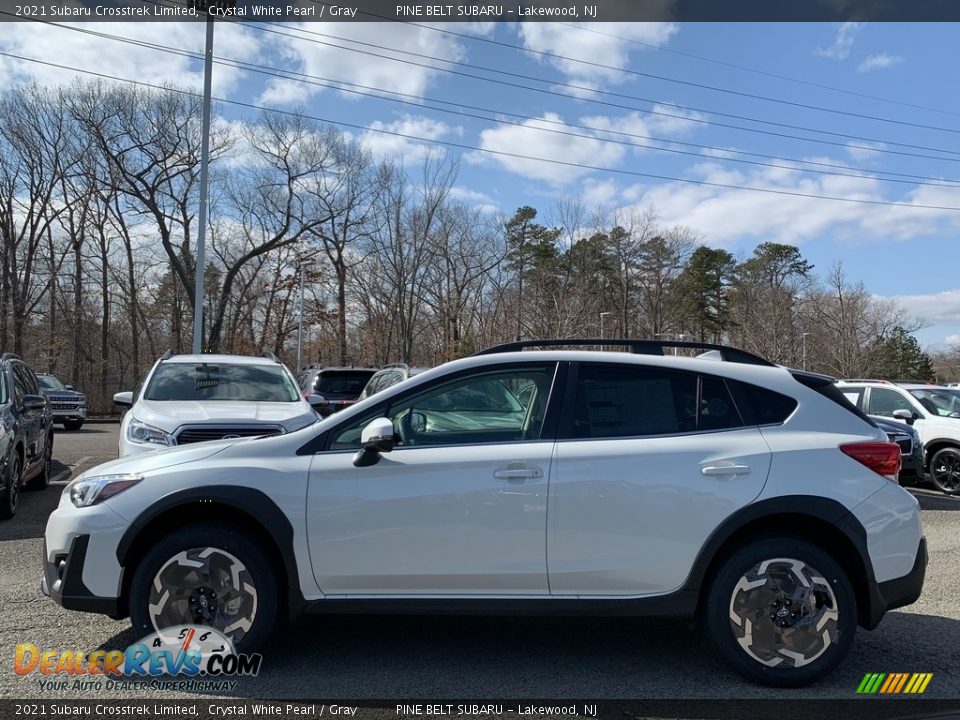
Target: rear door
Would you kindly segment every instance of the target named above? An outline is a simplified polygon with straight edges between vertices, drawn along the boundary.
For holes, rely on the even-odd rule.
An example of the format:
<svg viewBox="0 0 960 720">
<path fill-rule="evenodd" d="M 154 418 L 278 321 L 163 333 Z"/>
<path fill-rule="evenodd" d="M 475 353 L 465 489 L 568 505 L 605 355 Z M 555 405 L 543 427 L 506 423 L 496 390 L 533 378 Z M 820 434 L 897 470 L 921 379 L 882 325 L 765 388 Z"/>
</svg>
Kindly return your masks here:
<svg viewBox="0 0 960 720">
<path fill-rule="evenodd" d="M 745 425 L 725 381 L 718 377 L 632 364 L 576 363 L 564 402 L 548 502 L 548 571 L 552 595 L 632 596 L 664 593 L 680 588 L 705 540 L 725 518 L 757 497 L 765 484 L 770 464 L 770 452 L 757 427 Z"/>
</svg>

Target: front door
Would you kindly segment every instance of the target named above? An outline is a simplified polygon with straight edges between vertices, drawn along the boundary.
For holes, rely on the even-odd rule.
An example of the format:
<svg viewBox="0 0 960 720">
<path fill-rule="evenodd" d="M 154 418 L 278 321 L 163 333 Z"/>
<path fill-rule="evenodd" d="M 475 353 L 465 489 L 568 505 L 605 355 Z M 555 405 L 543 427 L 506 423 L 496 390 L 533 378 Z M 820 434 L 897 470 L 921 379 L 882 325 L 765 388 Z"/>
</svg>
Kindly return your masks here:
<svg viewBox="0 0 960 720">
<path fill-rule="evenodd" d="M 545 421 L 557 364 L 526 362 L 452 374 L 388 399 L 372 411 L 353 417 L 328 432 L 326 449 L 316 454 L 311 464 L 307 516 L 311 562 L 320 588 L 327 595 L 403 595 L 410 596 L 547 595 L 545 548 L 547 488 L 555 437 Z M 399 444 L 371 467 L 355 467 L 352 463 L 363 425 L 381 415 L 392 420 Z"/>
</svg>

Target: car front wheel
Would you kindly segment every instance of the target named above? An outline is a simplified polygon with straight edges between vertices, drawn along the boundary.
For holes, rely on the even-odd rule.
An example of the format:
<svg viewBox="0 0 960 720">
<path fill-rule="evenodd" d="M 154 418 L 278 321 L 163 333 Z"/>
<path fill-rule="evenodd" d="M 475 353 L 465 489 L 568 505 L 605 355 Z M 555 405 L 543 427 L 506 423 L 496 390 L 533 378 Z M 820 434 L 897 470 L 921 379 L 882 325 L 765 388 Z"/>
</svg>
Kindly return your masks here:
<svg viewBox="0 0 960 720">
<path fill-rule="evenodd" d="M 136 568 L 130 591 L 130 615 L 135 631 L 144 635 L 183 625 L 196 625 L 214 628 L 231 640 L 239 652 L 252 652 L 269 640 L 278 619 L 278 589 L 276 577 L 264 552 L 250 539 L 240 532 L 219 526 L 200 524 L 179 529 L 153 545 Z"/>
<path fill-rule="evenodd" d="M 758 683 L 780 687 L 798 687 L 812 682 L 833 670 L 847 654 L 856 630 L 857 609 L 853 588 L 842 568 L 820 548 L 799 538 L 767 537 L 740 548 L 722 563 L 712 582 L 707 596 L 706 623 L 711 640 L 722 658 L 744 677 Z"/>
<path fill-rule="evenodd" d="M 954 495 L 960 494 L 960 449 L 953 447 L 945 447 L 936 452 L 931 459 L 929 467 L 931 479 L 936 488 L 945 494 Z"/>
</svg>

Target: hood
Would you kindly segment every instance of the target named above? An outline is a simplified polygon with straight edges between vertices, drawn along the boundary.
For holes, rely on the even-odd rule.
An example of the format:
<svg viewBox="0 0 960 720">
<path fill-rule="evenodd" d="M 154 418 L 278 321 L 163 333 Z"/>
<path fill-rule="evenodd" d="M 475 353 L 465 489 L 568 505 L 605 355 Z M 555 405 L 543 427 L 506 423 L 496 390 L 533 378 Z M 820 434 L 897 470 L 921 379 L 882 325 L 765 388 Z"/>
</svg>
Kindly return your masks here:
<svg viewBox="0 0 960 720">
<path fill-rule="evenodd" d="M 137 420 L 172 433 L 180 426 L 194 424 L 280 424 L 289 432 L 316 421 L 316 414 L 305 401 L 297 402 L 197 401 L 158 401 L 140 400 L 133 409 L 133 415 Z"/>
<path fill-rule="evenodd" d="M 181 464 L 202 460 L 222 451 L 240 441 L 233 439 L 206 442 L 137 454 L 103 463 L 87 470 L 78 477 L 87 477 L 106 474 L 135 473 L 147 474 L 151 472 Z"/>
</svg>

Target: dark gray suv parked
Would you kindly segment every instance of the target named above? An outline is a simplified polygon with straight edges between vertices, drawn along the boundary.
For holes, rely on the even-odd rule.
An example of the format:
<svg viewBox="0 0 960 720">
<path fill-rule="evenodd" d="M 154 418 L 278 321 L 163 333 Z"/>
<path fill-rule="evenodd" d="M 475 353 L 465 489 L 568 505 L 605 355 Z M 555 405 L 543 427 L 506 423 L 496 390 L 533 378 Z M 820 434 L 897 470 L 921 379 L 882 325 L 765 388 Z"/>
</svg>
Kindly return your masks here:
<svg viewBox="0 0 960 720">
<path fill-rule="evenodd" d="M 50 405 L 54 422 L 63 424 L 64 428 L 68 430 L 79 430 L 84 423 L 87 413 L 87 404 L 86 395 L 77 391 L 70 385 L 66 385 L 53 374 L 38 373 L 36 376 L 40 386 L 40 391 L 47 399 Z"/>
<path fill-rule="evenodd" d="M 42 395 L 35 375 L 26 364 L 14 355 L 7 353 L 0 357 L 0 447 L 0 519 L 10 519 L 17 511 L 21 488 L 43 489 L 49 483 L 53 441 L 53 422 L 48 402 Z"/>
</svg>

